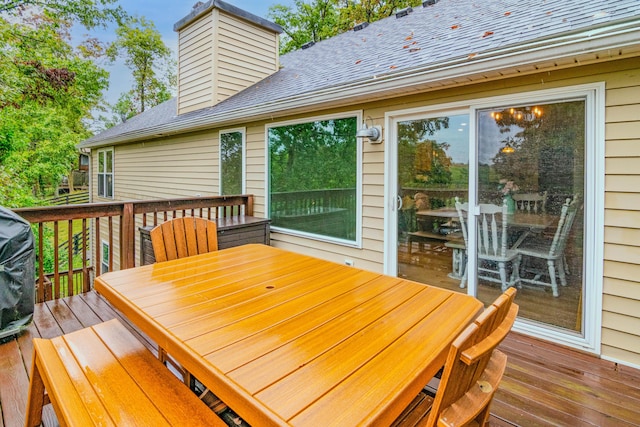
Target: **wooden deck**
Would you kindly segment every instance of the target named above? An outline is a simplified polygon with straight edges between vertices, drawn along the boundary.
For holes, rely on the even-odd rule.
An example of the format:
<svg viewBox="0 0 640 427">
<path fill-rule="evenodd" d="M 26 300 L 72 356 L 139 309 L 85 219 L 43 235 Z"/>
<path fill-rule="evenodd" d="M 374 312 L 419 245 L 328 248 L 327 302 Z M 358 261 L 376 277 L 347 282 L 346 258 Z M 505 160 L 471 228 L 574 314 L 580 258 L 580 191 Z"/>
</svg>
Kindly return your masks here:
<svg viewBox="0 0 640 427">
<path fill-rule="evenodd" d="M 507 371 L 492 406 L 491 426 L 631 426 L 640 425 L 640 371 L 600 360 L 594 357 L 517 334 L 512 333 L 500 347 L 509 357 Z M 34 313 L 34 321 L 26 332 L 19 337 L 0 345 L 0 427 L 15 427 L 24 425 L 25 410 L 28 390 L 28 382 L 32 353 L 31 338 L 39 336 L 49 338 L 117 317 L 127 321 L 94 291 L 60 300 L 37 304 Z M 42 423 L 46 426 L 57 426 L 53 411 L 47 406 Z M 155 351 L 157 346 L 135 328 L 128 325 L 147 347 Z"/>
</svg>

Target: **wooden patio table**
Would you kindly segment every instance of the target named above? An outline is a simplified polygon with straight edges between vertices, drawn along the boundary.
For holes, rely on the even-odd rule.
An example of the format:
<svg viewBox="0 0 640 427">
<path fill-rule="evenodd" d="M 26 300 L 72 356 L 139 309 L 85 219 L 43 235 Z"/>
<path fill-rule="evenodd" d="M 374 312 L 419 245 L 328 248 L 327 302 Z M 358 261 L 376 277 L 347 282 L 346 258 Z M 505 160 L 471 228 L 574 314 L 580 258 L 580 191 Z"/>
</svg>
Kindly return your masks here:
<svg viewBox="0 0 640 427">
<path fill-rule="evenodd" d="M 481 312 L 482 304 L 472 297 L 402 279 L 330 262 L 264 245 L 253 244 L 126 270 L 106 273 L 95 280 L 95 288 L 115 306 L 252 426 L 289 425 L 301 426 L 360 425 L 387 425 L 398 416 L 443 364 L 451 341 Z"/>
</svg>

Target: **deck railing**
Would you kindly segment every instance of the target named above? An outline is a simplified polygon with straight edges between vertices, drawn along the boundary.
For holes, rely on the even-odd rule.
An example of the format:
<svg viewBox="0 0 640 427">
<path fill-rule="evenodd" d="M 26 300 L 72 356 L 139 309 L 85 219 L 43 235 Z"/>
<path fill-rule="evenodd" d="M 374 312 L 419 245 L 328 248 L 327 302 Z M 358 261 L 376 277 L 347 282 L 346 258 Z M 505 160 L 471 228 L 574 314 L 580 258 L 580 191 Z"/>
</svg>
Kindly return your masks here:
<svg viewBox="0 0 640 427">
<path fill-rule="evenodd" d="M 225 196 L 100 203 L 15 209 L 15 212 L 31 223 L 36 237 L 36 301 L 41 302 L 89 291 L 95 276 L 114 268 L 114 255 L 118 255 L 119 269 L 134 267 L 140 249 L 136 242 L 136 226 L 156 225 L 176 216 L 193 216 L 213 219 L 241 214 L 253 216 L 253 195 L 248 195 Z M 108 252 L 102 253 L 101 241 L 107 242 Z M 120 250 L 114 252 L 114 242 Z"/>
</svg>

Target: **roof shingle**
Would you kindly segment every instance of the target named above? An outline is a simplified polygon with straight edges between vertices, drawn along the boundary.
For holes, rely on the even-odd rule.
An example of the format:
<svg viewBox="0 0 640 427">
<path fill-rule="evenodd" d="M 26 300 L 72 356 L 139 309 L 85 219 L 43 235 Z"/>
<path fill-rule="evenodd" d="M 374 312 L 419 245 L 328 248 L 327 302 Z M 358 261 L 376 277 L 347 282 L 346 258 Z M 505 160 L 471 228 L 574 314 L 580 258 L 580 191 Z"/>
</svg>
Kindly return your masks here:
<svg viewBox="0 0 640 427">
<path fill-rule="evenodd" d="M 529 44 L 629 20 L 640 21 L 640 0 L 493 0 L 489 1 L 467 0 L 441 0 L 434 5 L 413 8 L 413 12 L 401 18 L 391 17 L 372 23 L 360 31 L 350 31 L 319 42 L 308 48 L 289 53 L 280 57 L 281 67 L 279 71 L 211 108 L 177 116 L 175 100 L 164 103 L 120 125 L 105 131 L 84 142 L 80 146 L 95 146 L 148 129 L 147 136 L 155 129 L 169 129 L 177 123 L 198 119 L 215 125 L 217 116 L 233 111 L 261 105 L 275 105 L 280 101 L 312 94 L 318 91 L 330 91 L 333 87 L 381 80 L 422 68 L 443 66 L 451 61 L 467 61 L 471 64 L 477 56 L 487 52 L 524 48 Z"/>
</svg>

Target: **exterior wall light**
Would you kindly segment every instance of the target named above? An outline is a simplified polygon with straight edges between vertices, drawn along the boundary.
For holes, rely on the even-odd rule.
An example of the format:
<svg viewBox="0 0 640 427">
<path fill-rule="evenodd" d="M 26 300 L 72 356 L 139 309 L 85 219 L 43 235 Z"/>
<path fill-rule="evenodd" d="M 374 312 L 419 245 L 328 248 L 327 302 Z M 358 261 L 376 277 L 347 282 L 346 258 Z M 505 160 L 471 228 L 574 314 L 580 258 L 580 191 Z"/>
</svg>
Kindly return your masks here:
<svg viewBox="0 0 640 427">
<path fill-rule="evenodd" d="M 371 127 L 367 127 L 366 120 L 363 123 L 361 128 L 357 131 L 356 136 L 358 138 L 368 138 L 370 143 L 382 143 L 382 130 L 381 126 L 377 125 Z M 367 119 L 373 121 L 369 116 Z"/>
</svg>

